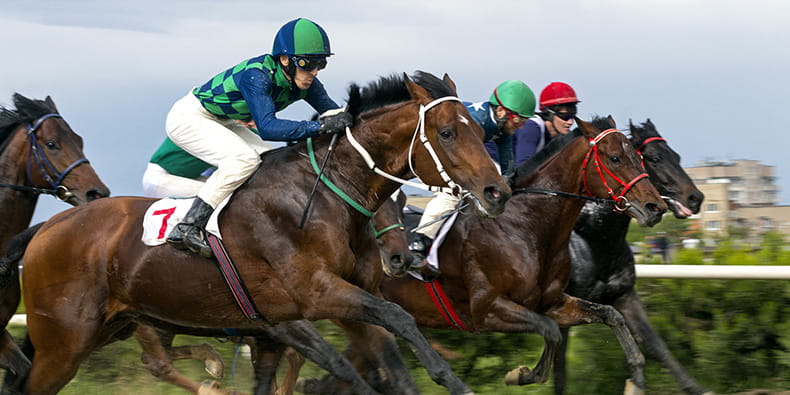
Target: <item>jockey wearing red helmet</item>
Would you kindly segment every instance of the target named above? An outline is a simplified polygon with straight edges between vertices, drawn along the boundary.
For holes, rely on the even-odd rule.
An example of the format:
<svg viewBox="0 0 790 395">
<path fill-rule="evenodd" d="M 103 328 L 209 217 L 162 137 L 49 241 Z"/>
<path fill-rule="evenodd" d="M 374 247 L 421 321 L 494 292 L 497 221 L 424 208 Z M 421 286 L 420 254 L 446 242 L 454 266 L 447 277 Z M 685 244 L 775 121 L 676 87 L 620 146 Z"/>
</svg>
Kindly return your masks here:
<svg viewBox="0 0 790 395">
<path fill-rule="evenodd" d="M 530 157 L 534 155 L 547 144 L 550 139 L 561 134 L 567 134 L 573 125 L 577 110 L 576 105 L 580 102 L 573 88 L 568 84 L 561 82 L 552 82 L 542 90 L 539 99 L 539 108 L 538 117 L 530 118 L 516 133 L 514 137 L 514 154 L 516 166 L 520 165 Z"/>
</svg>

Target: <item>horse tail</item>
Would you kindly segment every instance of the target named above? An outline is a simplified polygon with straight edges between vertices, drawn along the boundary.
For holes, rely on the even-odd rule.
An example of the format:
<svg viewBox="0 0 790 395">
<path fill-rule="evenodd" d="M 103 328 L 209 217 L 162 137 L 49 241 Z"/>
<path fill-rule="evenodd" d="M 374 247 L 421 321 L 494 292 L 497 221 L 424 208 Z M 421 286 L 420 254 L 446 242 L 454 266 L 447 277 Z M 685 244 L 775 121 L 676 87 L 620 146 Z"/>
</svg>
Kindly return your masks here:
<svg viewBox="0 0 790 395">
<path fill-rule="evenodd" d="M 14 236 L 9 242 L 4 254 L 0 259 L 0 290 L 5 290 L 8 286 L 10 281 L 14 280 L 18 281 L 18 277 L 19 267 L 18 263 L 22 258 L 27 246 L 44 222 L 42 222 L 29 228 Z"/>
</svg>

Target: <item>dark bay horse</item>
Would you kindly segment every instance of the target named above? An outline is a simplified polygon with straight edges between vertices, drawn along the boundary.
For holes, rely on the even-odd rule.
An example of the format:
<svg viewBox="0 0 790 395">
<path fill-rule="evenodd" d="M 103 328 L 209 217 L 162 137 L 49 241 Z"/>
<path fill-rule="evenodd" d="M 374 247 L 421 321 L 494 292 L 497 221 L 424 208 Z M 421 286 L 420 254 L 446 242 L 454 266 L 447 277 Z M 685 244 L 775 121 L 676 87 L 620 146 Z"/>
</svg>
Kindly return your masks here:
<svg viewBox="0 0 790 395">
<path fill-rule="evenodd" d="M 329 136 L 305 143 L 267 153 L 259 170 L 236 192 L 219 219 L 225 243 L 263 316 L 272 322 L 333 318 L 347 322 L 362 334 L 383 328 L 407 340 L 433 380 L 457 394 L 470 392 L 425 340 L 412 319 L 402 308 L 374 296 L 381 278 L 379 253 L 368 227 L 369 216 L 399 185 L 390 179 L 418 176 L 425 182 L 468 191 L 480 213 L 492 217 L 502 212 L 511 193 L 482 146 L 483 132 L 455 96 L 455 86 L 446 75 L 443 81 L 426 73 L 416 73 L 414 82 L 404 75 L 384 78 L 362 91 L 355 84 L 350 88 L 348 106 L 357 122 L 345 138 L 341 138 L 324 173 L 325 183 L 332 182 L 343 194 L 337 194 L 328 187 L 317 189 L 310 218 L 304 229 L 297 228 L 316 174 L 314 166 L 327 151 Z M 149 248 L 141 243 L 142 216 L 154 199 L 119 197 L 99 200 L 64 212 L 47 221 L 31 239 L 25 254 L 24 296 L 28 314 L 29 337 L 36 351 L 25 390 L 35 393 L 55 393 L 73 377 L 81 361 L 93 350 L 140 322 L 167 323 L 181 327 L 259 329 L 261 324 L 248 321 L 238 309 L 211 261 L 165 246 Z M 362 158 L 377 160 L 377 167 Z"/>
<path fill-rule="evenodd" d="M 647 355 L 661 362 L 670 371 L 685 393 L 698 395 L 709 392 L 694 380 L 673 356 L 662 339 L 649 323 L 647 313 L 634 288 L 636 279 L 633 254 L 626 240 L 630 218 L 620 215 L 603 205 L 588 203 L 582 211 L 570 239 L 571 273 L 566 293 L 590 301 L 613 306 L 622 314 L 633 335 L 643 345 Z M 681 166 L 680 157 L 659 134 L 650 119 L 640 125 L 630 125 L 631 143 L 643 156 L 643 162 L 652 182 L 667 203 L 676 218 L 682 219 L 698 212 L 704 197 Z M 560 394 L 564 393 L 566 378 L 565 350 L 568 337 L 568 328 L 563 328 L 563 343 L 554 365 L 554 381 L 555 393 Z"/>
<path fill-rule="evenodd" d="M 445 306 L 454 310 L 455 320 L 446 320 L 426 291 L 426 284 L 409 277 L 384 280 L 381 288 L 385 298 L 400 305 L 414 316 L 420 326 L 435 328 L 462 328 L 470 331 L 537 332 L 544 337 L 546 345 L 543 356 L 533 372 L 523 366 L 509 373 L 506 380 L 509 384 L 524 384 L 547 381 L 551 363 L 561 341 L 559 328 L 590 323 L 604 323 L 612 327 L 625 352 L 633 383 L 640 389 L 644 389 L 643 358 L 621 315 L 611 307 L 590 302 L 564 293 L 570 272 L 570 258 L 567 247 L 570 234 L 585 201 L 561 195 L 587 192 L 596 197 L 612 199 L 615 206 L 637 220 L 641 226 L 651 226 L 659 221 L 666 206 L 653 186 L 644 179 L 638 155 L 624 134 L 613 130 L 614 122 L 610 119 L 594 119 L 594 125 L 578 119 L 579 131 L 556 139 L 547 148 L 518 168 L 512 182 L 514 194 L 503 214 L 493 219 L 484 219 L 461 214 L 438 249 L 442 274 L 436 281 L 446 295 Z"/>
<path fill-rule="evenodd" d="M 74 132 L 58 111 L 53 100 L 49 96 L 44 100 L 30 99 L 16 92 L 13 96 L 14 108 L 0 107 L 0 219 L 0 250 L 4 249 L 12 237 L 29 226 L 40 194 L 49 194 L 72 205 L 77 205 L 99 198 L 109 196 L 110 192 L 106 185 L 101 181 L 83 153 L 83 142 L 81 137 Z M 0 340 L 0 367 L 16 371 L 20 364 L 28 365 L 27 358 L 23 358 L 7 331 Z M 14 281 L 4 288 L 2 299 L 8 303 L 0 306 L 0 316 L 7 322 L 15 312 L 19 301 L 18 281 Z"/>
</svg>

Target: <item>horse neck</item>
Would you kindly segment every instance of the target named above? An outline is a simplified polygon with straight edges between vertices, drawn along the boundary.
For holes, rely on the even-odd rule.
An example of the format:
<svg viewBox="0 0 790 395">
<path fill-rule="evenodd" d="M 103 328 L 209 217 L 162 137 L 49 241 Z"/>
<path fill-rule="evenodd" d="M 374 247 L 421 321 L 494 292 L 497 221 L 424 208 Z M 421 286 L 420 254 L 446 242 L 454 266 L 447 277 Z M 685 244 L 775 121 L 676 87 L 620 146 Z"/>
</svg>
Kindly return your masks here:
<svg viewBox="0 0 790 395">
<path fill-rule="evenodd" d="M 549 197 L 540 194 L 526 193 L 518 195 L 511 200 L 513 206 L 521 205 L 518 215 L 528 218 L 539 214 L 540 219 L 536 218 L 535 221 L 542 221 L 542 226 L 530 226 L 520 227 L 532 237 L 536 237 L 538 245 L 552 246 L 552 252 L 564 248 L 584 204 L 584 200 L 557 196 Z M 518 184 L 515 188 L 533 188 L 579 194 L 583 193 L 582 164 L 587 153 L 588 147 L 587 138 L 579 137 L 570 142 L 566 147 L 550 158 L 528 178 Z"/>
<path fill-rule="evenodd" d="M 353 136 L 368 152 L 380 169 L 389 174 L 404 179 L 410 179 L 412 175 L 408 165 L 409 148 L 418 116 L 416 104 L 398 104 L 385 107 L 366 117 L 354 127 Z M 332 175 L 332 181 L 346 193 L 368 210 L 375 211 L 402 185 L 375 173 L 367 165 L 360 154 L 351 144 L 347 138 L 343 138 L 338 141 L 335 156 L 327 166 Z M 319 157 L 323 157 L 326 150 L 323 147 Z"/>
<path fill-rule="evenodd" d="M 4 248 L 9 239 L 29 226 L 39 195 L 29 192 L 19 191 L 6 187 L 0 187 L 0 218 L 4 218 L 0 223 L 0 247 Z M 22 125 L 14 131 L 0 154 L 0 183 L 12 185 L 26 185 L 26 162 L 29 149 L 26 133 L 20 130 Z"/>
</svg>

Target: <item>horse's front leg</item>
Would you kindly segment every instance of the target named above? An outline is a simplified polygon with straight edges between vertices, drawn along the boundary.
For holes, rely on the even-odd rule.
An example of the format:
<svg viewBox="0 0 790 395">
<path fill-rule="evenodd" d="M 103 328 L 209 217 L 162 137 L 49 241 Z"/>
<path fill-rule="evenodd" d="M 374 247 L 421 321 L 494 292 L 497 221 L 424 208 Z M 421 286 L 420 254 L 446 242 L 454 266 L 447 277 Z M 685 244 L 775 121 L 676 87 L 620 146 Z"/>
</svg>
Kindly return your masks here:
<svg viewBox="0 0 790 395">
<path fill-rule="evenodd" d="M 350 383 L 353 391 L 358 394 L 377 394 L 362 378 L 351 363 L 337 352 L 320 334 L 310 321 L 303 320 L 299 321 L 284 322 L 270 328 L 265 328 L 266 333 L 277 342 L 290 346 L 304 357 L 311 360 L 324 369 L 331 373 L 340 380 Z M 304 392 L 303 390 L 297 387 L 297 391 Z"/>
<path fill-rule="evenodd" d="M 644 358 L 629 330 L 622 315 L 612 306 L 599 304 L 564 294 L 561 302 L 547 311 L 546 316 L 557 322 L 561 327 L 567 327 L 592 323 L 604 323 L 612 328 L 618 341 L 626 356 L 626 360 L 632 375 L 630 383 L 626 383 L 626 391 L 631 391 L 633 386 L 636 386 L 631 393 L 638 394 L 644 393 L 645 386 L 644 371 Z"/>
<path fill-rule="evenodd" d="M 560 330 L 557 324 L 551 320 L 526 308 L 510 300 L 486 291 L 482 287 L 473 293 L 471 308 L 474 328 L 479 330 L 518 333 L 531 332 L 542 336 L 545 344 L 543 353 L 535 368 L 531 370 L 525 366 L 519 366 L 506 374 L 505 381 L 507 385 L 523 385 L 535 383 L 543 383 L 548 380 L 551 364 L 557 351 L 561 338 Z"/>
<path fill-rule="evenodd" d="M 423 365 L 434 382 L 447 388 L 451 394 L 465 394 L 473 392 L 452 371 L 450 365 L 439 356 L 419 330 L 413 317 L 396 304 L 381 299 L 349 283 L 331 272 L 315 272 L 311 283 L 321 287 L 314 287 L 301 295 L 313 295 L 299 302 L 305 318 L 312 320 L 331 318 L 359 321 L 381 326 L 410 343 L 412 350 Z"/>
<path fill-rule="evenodd" d="M 695 395 L 706 394 L 711 392 L 696 382 L 673 356 L 664 342 L 648 321 L 647 313 L 644 306 L 635 291 L 631 290 L 616 301 L 613 305 L 624 317 L 629 328 L 638 341 L 643 345 L 648 356 L 658 360 L 669 370 L 684 392 Z"/>
</svg>

